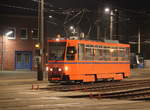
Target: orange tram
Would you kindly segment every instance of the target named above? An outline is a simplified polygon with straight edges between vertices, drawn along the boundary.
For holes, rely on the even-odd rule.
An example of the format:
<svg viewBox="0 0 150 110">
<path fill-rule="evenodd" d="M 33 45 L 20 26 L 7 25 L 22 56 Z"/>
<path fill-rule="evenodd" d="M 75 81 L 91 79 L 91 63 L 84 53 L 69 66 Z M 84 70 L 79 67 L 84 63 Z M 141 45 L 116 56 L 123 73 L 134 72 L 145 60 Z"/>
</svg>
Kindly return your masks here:
<svg viewBox="0 0 150 110">
<path fill-rule="evenodd" d="M 111 80 L 121 80 L 128 77 L 130 74 L 130 58 L 129 60 L 130 52 L 130 45 L 127 44 L 113 43 L 100 42 L 87 40 L 64 40 L 56 39 L 54 40 L 48 40 L 48 61 L 46 65 L 46 69 L 48 73 L 48 80 L 51 82 L 67 81 L 80 82 L 93 82 L 110 79 Z"/>
</svg>

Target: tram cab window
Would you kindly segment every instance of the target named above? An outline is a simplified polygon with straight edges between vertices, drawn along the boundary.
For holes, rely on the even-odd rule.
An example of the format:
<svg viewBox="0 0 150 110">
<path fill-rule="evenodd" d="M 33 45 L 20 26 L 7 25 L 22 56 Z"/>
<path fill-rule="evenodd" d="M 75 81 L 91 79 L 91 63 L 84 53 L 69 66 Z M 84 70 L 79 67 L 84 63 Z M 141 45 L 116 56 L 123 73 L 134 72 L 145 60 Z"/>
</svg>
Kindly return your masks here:
<svg viewBox="0 0 150 110">
<path fill-rule="evenodd" d="M 73 46 L 69 46 L 68 48 L 67 46 L 67 50 L 66 59 L 69 60 L 75 60 L 76 48 Z"/>
<path fill-rule="evenodd" d="M 49 42 L 48 49 L 48 60 L 55 60 L 59 61 L 60 60 L 64 60 L 64 55 L 66 46 L 66 42 L 51 42 L 50 44 Z"/>
</svg>

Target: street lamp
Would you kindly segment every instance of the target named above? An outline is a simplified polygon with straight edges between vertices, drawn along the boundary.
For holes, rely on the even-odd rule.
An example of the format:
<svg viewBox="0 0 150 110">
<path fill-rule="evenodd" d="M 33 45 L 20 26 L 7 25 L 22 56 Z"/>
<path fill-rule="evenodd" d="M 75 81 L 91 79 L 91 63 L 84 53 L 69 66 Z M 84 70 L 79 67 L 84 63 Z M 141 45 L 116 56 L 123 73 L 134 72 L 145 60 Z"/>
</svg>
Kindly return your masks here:
<svg viewBox="0 0 150 110">
<path fill-rule="evenodd" d="M 74 29 L 74 26 L 70 26 L 69 29 L 72 30 Z"/>
<path fill-rule="evenodd" d="M 105 8 L 104 11 L 105 13 L 109 13 L 110 12 L 110 8 Z"/>
<path fill-rule="evenodd" d="M 76 32 L 76 30 L 74 26 L 70 26 L 69 28 L 72 34 L 74 35 Z"/>
<path fill-rule="evenodd" d="M 49 18 L 53 18 L 54 17 L 50 15 Z"/>
</svg>

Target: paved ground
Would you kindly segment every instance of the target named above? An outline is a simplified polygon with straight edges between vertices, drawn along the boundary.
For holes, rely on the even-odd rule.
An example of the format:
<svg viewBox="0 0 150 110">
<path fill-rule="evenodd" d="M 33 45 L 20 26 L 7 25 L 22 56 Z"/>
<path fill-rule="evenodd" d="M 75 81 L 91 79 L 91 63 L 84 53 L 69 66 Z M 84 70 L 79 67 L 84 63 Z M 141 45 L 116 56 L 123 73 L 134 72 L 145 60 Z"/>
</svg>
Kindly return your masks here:
<svg viewBox="0 0 150 110">
<path fill-rule="evenodd" d="M 63 97 L 68 95 L 81 94 L 78 92 L 58 92 L 43 90 L 32 90 L 32 84 L 41 86 L 39 87 L 41 88 L 46 87 L 48 83 L 45 76 L 44 81 L 37 81 L 36 78 L 36 72 L 26 71 L 16 71 L 14 72 L 7 71 L 3 72 L 0 72 L 0 110 L 150 110 L 150 102 L 148 101 L 136 101 L 120 100 L 104 99 L 100 99 L 80 98 L 74 98 L 76 99 L 71 98 L 67 98 Z M 132 76 L 127 80 L 150 78 L 150 69 L 136 69 L 132 70 Z"/>
</svg>

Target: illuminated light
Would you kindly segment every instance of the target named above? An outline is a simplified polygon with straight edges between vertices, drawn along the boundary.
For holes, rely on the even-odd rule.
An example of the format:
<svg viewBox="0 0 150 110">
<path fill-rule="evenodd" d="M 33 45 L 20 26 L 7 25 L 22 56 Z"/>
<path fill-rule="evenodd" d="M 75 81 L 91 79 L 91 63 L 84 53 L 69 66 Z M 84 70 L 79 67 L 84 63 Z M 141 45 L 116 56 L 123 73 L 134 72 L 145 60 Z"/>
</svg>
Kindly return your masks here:
<svg viewBox="0 0 150 110">
<path fill-rule="evenodd" d="M 113 11 L 111 11 L 110 14 L 111 16 L 114 15 Z"/>
<path fill-rule="evenodd" d="M 61 35 L 59 34 L 57 34 L 56 38 L 61 38 Z"/>
<path fill-rule="evenodd" d="M 52 18 L 51 14 L 49 17 L 50 18 Z"/>
<path fill-rule="evenodd" d="M 58 70 L 59 72 L 63 70 L 61 69 L 60 67 Z"/>
<path fill-rule="evenodd" d="M 38 43 L 39 44 L 35 44 L 36 49 L 37 48 L 40 48 L 40 44 Z"/>
<path fill-rule="evenodd" d="M 8 32 L 4 35 L 8 36 L 12 34 L 13 32 L 14 31 L 10 31 Z"/>
<path fill-rule="evenodd" d="M 68 66 L 65 66 L 64 69 L 66 71 L 68 71 L 69 67 L 68 69 Z"/>
<path fill-rule="evenodd" d="M 110 49 L 110 52 L 114 52 L 114 49 Z"/>
<path fill-rule="evenodd" d="M 61 40 L 58 38 L 56 38 L 56 41 L 59 42 Z"/>
<path fill-rule="evenodd" d="M 50 71 L 53 71 L 53 68 L 50 68 Z"/>
<path fill-rule="evenodd" d="M 49 10 L 53 12 L 56 10 Z"/>
<path fill-rule="evenodd" d="M 49 69 L 49 67 L 46 67 L 46 71 L 50 70 Z"/>
<path fill-rule="evenodd" d="M 109 8 L 105 8 L 105 12 L 107 13 L 111 11 L 110 10 Z"/>
<path fill-rule="evenodd" d="M 70 30 L 73 30 L 75 28 L 72 26 L 70 26 Z"/>
</svg>

